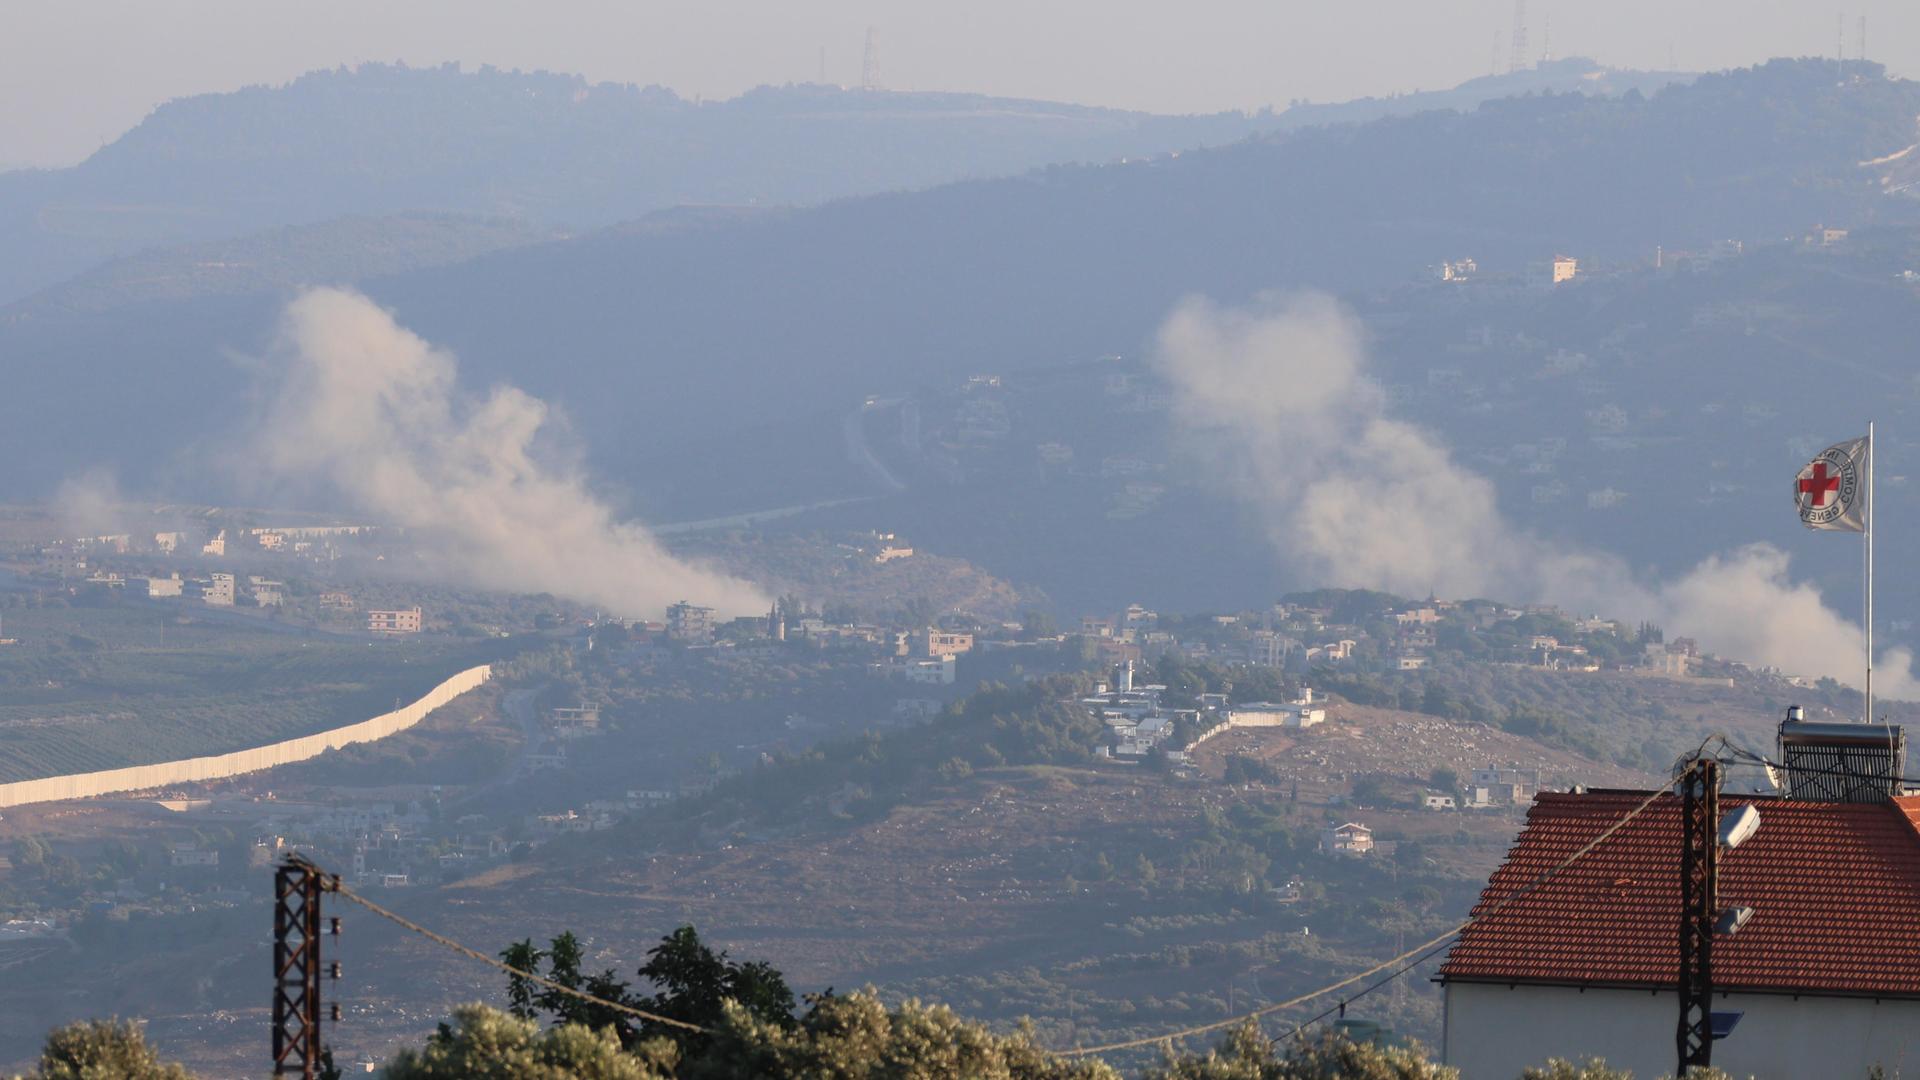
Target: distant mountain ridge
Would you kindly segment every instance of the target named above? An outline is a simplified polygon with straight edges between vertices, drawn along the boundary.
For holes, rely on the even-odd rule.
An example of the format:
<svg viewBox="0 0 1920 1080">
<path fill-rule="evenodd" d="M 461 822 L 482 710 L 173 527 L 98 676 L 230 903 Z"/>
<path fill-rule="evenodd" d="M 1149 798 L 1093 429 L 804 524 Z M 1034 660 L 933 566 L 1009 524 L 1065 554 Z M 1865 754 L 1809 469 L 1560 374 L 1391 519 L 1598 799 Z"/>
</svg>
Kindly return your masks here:
<svg viewBox="0 0 1920 1080">
<path fill-rule="evenodd" d="M 1577 255 L 1585 272 L 1730 239 L 1775 242 L 1820 224 L 1855 228 L 1920 219 L 1920 203 L 1887 182 L 1914 141 L 1920 86 L 1868 69 L 1839 84 L 1830 61 L 1780 61 L 1644 96 L 1543 95 L 1491 102 L 1471 113 L 1439 112 L 1266 135 L 1229 146 L 1119 165 L 1055 167 L 1022 175 L 759 213 L 703 209 L 366 280 L 361 285 L 409 328 L 460 357 L 462 384 L 478 389 L 509 382 L 553 404 L 583 440 L 592 471 L 638 515 L 656 521 L 700 519 L 871 493 L 847 451 L 845 419 L 865 398 L 1111 354 L 1139 354 L 1176 301 L 1196 293 L 1234 304 L 1267 290 L 1318 288 L 1359 296 L 1421 280 L 1439 260 L 1471 257 L 1518 283 L 1531 264 L 1557 253 Z M 227 357 L 259 352 L 270 335 L 281 297 L 262 293 L 0 322 L 12 393 L 0 397 L 0 495 L 43 496 L 81 467 L 112 467 L 128 490 L 208 501 L 230 498 L 203 459 L 247 416 L 249 384 Z M 1542 412 L 1567 406 L 1548 383 L 1519 382 L 1512 391 Z M 1782 414 L 1797 409 L 1784 382 L 1751 391 Z M 1578 288 L 1557 296 L 1569 310 L 1599 294 Z M 1739 369 L 1716 367 L 1697 378 L 1740 382 Z"/>
<path fill-rule="evenodd" d="M 1670 85 L 1692 82 L 1699 73 L 1675 71 L 1643 71 L 1604 67 L 1586 57 L 1572 57 L 1543 61 L 1531 68 L 1476 77 L 1450 88 L 1359 99 L 1336 103 L 1293 102 L 1279 117 L 1284 128 L 1337 123 L 1356 123 L 1435 110 L 1470 111 L 1489 101 L 1522 95 L 1580 93 L 1598 96 L 1613 96 L 1635 93 L 1648 96 Z"/>
<path fill-rule="evenodd" d="M 343 218 L 429 213 L 519 219 L 538 229 L 599 227 L 682 204 L 784 206 L 1010 174 L 1057 163 L 1095 163 L 1228 143 L 1262 132 L 1442 107 L 1469 107 L 1487 98 L 1536 90 L 1612 92 L 1672 77 L 1604 71 L 1588 61 L 1567 61 L 1442 92 L 1254 113 L 1172 116 L 959 93 L 894 93 L 814 85 L 765 87 L 719 102 L 688 100 L 662 88 L 600 83 L 569 75 L 375 65 L 312 73 L 281 87 L 255 87 L 168 102 L 127 133 L 72 169 L 0 172 L 0 304 L 140 250 Z"/>
<path fill-rule="evenodd" d="M 138 253 L 105 263 L 11 305 L 0 305 L 0 323 L 72 313 L 99 312 L 130 305 L 172 302 L 209 296 L 247 295 L 308 285 L 349 282 L 464 261 L 487 253 L 560 238 L 564 234 L 537 228 L 517 219 L 485 218 L 445 214 L 403 214 L 377 218 L 354 216 L 312 225 L 286 226 L 234 238 L 205 241 Z"/>
</svg>

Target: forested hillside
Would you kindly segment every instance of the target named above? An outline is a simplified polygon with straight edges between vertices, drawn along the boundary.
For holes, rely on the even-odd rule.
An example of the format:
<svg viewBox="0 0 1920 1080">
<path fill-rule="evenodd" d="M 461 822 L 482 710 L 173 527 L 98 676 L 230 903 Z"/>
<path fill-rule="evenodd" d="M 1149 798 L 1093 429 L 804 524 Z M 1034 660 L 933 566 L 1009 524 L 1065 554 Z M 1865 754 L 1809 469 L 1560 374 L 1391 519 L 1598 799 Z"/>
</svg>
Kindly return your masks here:
<svg viewBox="0 0 1920 1080">
<path fill-rule="evenodd" d="M 1437 261 L 1471 251 L 1485 267 L 1517 270 L 1559 250 L 1603 260 L 1726 238 L 1773 239 L 1820 222 L 1860 223 L 1910 217 L 1916 203 L 1883 193 L 1877 172 L 1858 163 L 1911 144 L 1920 84 L 1872 77 L 1835 86 L 1831 64 L 1781 61 L 1640 97 L 1551 96 L 1495 101 L 1470 114 L 1445 112 L 1290 133 L 1150 162 L 1053 168 L 1027 176 L 838 202 L 815 210 L 690 222 L 686 228 L 610 231 L 378 281 L 372 292 L 422 335 L 456 350 L 475 381 L 509 379 L 565 408 L 591 440 L 596 464 L 619 471 L 660 504 L 693 480 L 656 469 L 660 452 L 704 437 L 761 452 L 774 427 L 837 412 L 859 395 L 978 369 L 1005 372 L 1064 357 L 1135 351 L 1177 298 L 1198 292 L 1229 300 L 1280 287 L 1363 289 L 1409 280 Z M 244 397 L 223 350 L 259 350 L 278 308 L 278 298 L 204 301 L 81 321 L 36 317 L 0 327 L 0 355 L 20 358 L 17 389 L 0 415 L 1 491 L 26 494 L 58 483 L 43 465 L 55 455 L 127 464 L 134 484 L 154 480 L 152 447 L 180 446 Z M 75 414 L 65 433 L 26 440 L 20 410 Z"/>
<path fill-rule="evenodd" d="M 375 65 L 311 73 L 283 87 L 255 87 L 167 102 L 138 126 L 74 168 L 0 174 L 0 301 L 17 298 L 109 258 L 144 248 L 348 216 L 435 212 L 518 218 L 539 226 L 595 227 L 683 204 L 781 206 L 1021 171 L 1054 161 L 1096 161 L 1227 142 L 1274 125 L 1271 116 L 1162 117 L 1115 110 L 957 94 L 871 92 L 816 85 L 764 87 L 727 101 L 687 100 L 664 88 L 590 82 L 572 75 Z"/>
</svg>

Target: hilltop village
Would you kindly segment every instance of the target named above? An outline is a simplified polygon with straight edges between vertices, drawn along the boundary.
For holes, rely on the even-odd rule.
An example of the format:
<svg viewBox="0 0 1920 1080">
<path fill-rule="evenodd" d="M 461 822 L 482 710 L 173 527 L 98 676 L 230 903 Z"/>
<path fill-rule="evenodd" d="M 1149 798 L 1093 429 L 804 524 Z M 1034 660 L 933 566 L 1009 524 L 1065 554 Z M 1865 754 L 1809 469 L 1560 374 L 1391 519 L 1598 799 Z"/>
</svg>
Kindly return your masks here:
<svg viewBox="0 0 1920 1080">
<path fill-rule="evenodd" d="M 369 888 L 404 888 L 446 883 L 525 857 L 557 838 L 608 831 L 705 795 L 720 781 L 825 739 L 939 723 L 980 687 L 1057 672 L 1077 674 L 1062 702 L 1100 725 L 1085 747 L 1093 760 L 1195 783 L 1282 783 L 1328 809 L 1319 844 L 1326 853 L 1365 858 L 1394 845 L 1376 837 L 1377 810 L 1510 814 L 1563 772 L 1563 749 L 1655 766 L 1663 750 L 1584 735 L 1562 710 L 1517 705 L 1475 682 L 1478 672 L 1684 690 L 1806 686 L 1803 681 L 1705 654 L 1689 639 L 1667 640 L 1659 628 L 1489 601 L 1404 600 L 1377 593 L 1324 591 L 1233 614 L 1166 615 L 1137 604 L 1060 625 L 1042 611 L 998 620 L 951 612 L 916 622 L 860 619 L 785 596 L 766 614 L 728 619 L 690 601 L 672 604 L 655 619 L 623 620 L 564 606 L 515 608 L 519 622 L 478 637 L 420 603 L 354 612 L 355 596 L 325 577 L 344 564 L 391 555 L 377 531 L 358 525 L 161 534 L 148 545 L 124 535 L 65 541 L 30 552 L 34 611 L 53 605 L 125 619 L 156 611 L 185 626 L 205 612 L 252 615 L 252 625 L 343 635 L 394 648 L 490 638 L 514 644 L 493 689 L 406 735 L 261 777 L 110 802 L 110 842 L 64 839 L 29 807 L 10 814 L 18 847 L 8 866 L 16 937 L 65 934 L 82 918 L 148 917 L 243 901 L 249 875 L 288 850 L 310 851 Z M 1403 710 L 1399 737 L 1431 741 L 1414 770 L 1383 745 L 1348 746 L 1349 721 L 1377 709 Z M 930 556 L 891 533 L 845 537 L 832 545 L 847 566 L 899 568 Z M 1477 725 L 1541 743 L 1539 753 L 1475 750 Z M 49 646 L 20 627 L 28 605 L 9 597 L 14 656 Z M 1297 774 L 1266 758 L 1277 737 L 1316 764 Z M 375 580 L 365 594 L 404 598 L 407 586 Z M 777 710 L 758 703 L 763 685 L 789 688 Z M 278 578 L 244 571 L 279 564 Z M 245 556 L 234 570 L 206 569 Z"/>
</svg>

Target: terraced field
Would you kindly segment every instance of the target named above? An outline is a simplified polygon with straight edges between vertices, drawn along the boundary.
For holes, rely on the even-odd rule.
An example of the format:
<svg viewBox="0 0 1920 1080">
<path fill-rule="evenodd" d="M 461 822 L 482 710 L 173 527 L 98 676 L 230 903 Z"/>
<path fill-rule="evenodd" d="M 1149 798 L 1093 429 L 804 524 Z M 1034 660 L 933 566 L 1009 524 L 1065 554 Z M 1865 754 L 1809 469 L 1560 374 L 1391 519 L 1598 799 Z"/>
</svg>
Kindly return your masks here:
<svg viewBox="0 0 1920 1080">
<path fill-rule="evenodd" d="M 0 647 L 0 782 L 170 760 L 255 746 L 370 717 L 418 696 L 456 670 L 491 657 L 498 645 L 366 640 L 290 632 L 263 622 L 169 604 L 79 608 L 14 609 L 5 612 L 5 635 L 18 643 Z"/>
</svg>

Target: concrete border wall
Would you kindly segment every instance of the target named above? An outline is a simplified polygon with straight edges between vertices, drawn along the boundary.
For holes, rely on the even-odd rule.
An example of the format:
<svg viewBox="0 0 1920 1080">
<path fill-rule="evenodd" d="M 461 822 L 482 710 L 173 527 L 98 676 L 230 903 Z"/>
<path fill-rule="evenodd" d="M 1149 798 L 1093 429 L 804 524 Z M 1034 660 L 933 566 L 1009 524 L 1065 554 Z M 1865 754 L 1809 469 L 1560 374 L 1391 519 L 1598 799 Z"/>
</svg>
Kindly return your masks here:
<svg viewBox="0 0 1920 1080">
<path fill-rule="evenodd" d="M 264 746 L 219 755 L 108 770 L 0 784 L 0 808 L 84 798 L 231 777 L 314 758 L 330 749 L 385 738 L 411 727 L 438 708 L 489 680 L 490 665 L 479 665 L 452 676 L 414 702 L 374 718 L 330 730 Z"/>
</svg>

